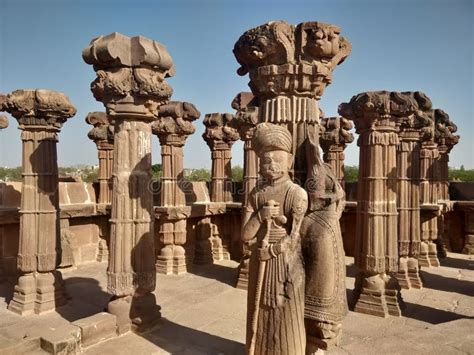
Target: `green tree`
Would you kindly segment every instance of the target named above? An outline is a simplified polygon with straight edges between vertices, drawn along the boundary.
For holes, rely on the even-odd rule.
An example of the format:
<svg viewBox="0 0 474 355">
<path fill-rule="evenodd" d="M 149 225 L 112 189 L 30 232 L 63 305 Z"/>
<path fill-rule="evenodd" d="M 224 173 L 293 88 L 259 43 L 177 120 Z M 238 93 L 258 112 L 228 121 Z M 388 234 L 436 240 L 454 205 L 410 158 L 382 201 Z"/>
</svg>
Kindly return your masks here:
<svg viewBox="0 0 474 355">
<path fill-rule="evenodd" d="M 152 180 L 155 181 L 159 181 L 162 175 L 162 165 L 160 164 L 153 164 L 151 169 L 152 171 Z"/>
<path fill-rule="evenodd" d="M 207 169 L 202 168 L 200 169 L 193 169 L 188 175 L 184 177 L 184 180 L 191 181 L 211 181 L 211 172 Z"/>
<path fill-rule="evenodd" d="M 238 182 L 243 181 L 243 168 L 239 165 L 232 167 L 232 181 Z"/>
<path fill-rule="evenodd" d="M 358 166 L 344 166 L 344 178 L 346 182 L 357 182 L 358 180 L 358 170 L 359 170 Z"/>
</svg>

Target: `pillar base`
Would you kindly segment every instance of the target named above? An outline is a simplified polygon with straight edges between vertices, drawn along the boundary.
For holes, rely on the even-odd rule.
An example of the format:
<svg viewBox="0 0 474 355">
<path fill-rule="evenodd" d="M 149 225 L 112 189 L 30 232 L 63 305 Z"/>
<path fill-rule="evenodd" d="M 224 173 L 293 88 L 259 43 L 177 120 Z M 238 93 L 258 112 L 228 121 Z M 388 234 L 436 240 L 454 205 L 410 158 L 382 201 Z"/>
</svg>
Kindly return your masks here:
<svg viewBox="0 0 474 355">
<path fill-rule="evenodd" d="M 206 265 L 213 264 L 214 259 L 213 258 L 213 254 L 211 250 L 211 246 L 210 241 L 207 239 L 203 241 L 196 242 L 196 247 L 195 251 L 194 264 L 202 265 Z"/>
<path fill-rule="evenodd" d="M 15 290 L 13 298 L 8 306 L 9 310 L 20 315 L 29 315 L 34 313 L 39 315 L 53 311 L 57 308 L 66 304 L 67 300 L 64 282 L 60 271 L 53 271 L 53 272 L 29 274 L 20 276 L 18 283 L 15 287 Z"/>
<path fill-rule="evenodd" d="M 230 253 L 223 247 L 212 248 L 212 255 L 213 261 L 219 261 L 226 260 L 230 260 Z"/>
<path fill-rule="evenodd" d="M 428 242 L 428 255 L 430 262 L 430 266 L 433 267 L 439 267 L 440 265 L 439 259 L 438 258 L 438 254 L 437 245 L 433 242 L 429 241 L 431 242 Z"/>
<path fill-rule="evenodd" d="M 390 315 L 400 317 L 401 315 L 401 307 L 403 304 L 400 293 L 400 287 L 396 278 L 386 274 L 378 274 L 377 275 L 360 273 L 356 278 L 355 296 L 356 300 L 354 311 L 361 313 L 383 317 L 386 317 Z"/>
<path fill-rule="evenodd" d="M 171 275 L 171 274 L 178 275 L 182 274 L 187 273 L 187 267 L 186 262 L 185 251 L 183 247 L 179 245 L 167 245 L 161 250 L 160 254 L 157 258 L 156 265 L 156 272 L 160 274 Z"/>
<path fill-rule="evenodd" d="M 244 290 L 248 290 L 248 283 L 249 263 L 249 257 L 245 256 L 241 259 L 239 266 L 238 267 L 238 277 L 237 281 L 236 288 Z"/>
<path fill-rule="evenodd" d="M 465 234 L 465 241 L 462 253 L 470 255 L 474 255 L 474 234 Z"/>
<path fill-rule="evenodd" d="M 420 277 L 418 260 L 414 258 L 402 257 L 399 262 L 399 272 L 395 274 L 395 278 L 396 277 L 401 288 L 408 289 L 412 288 L 421 289 L 423 285 L 422 286 L 422 281 Z"/>
<path fill-rule="evenodd" d="M 131 331 L 141 332 L 149 329 L 158 323 L 161 318 L 161 307 L 156 304 L 156 300 L 154 295 L 150 293 L 139 296 L 127 296 L 119 297 L 115 296 L 109 301 L 107 309 L 109 313 L 110 313 L 116 317 L 117 333 L 120 335 Z"/>
<path fill-rule="evenodd" d="M 321 353 L 321 350 L 326 351 L 330 350 L 339 345 L 342 335 L 342 323 L 329 323 L 321 322 L 310 319 L 305 318 L 306 338 L 307 341 L 306 346 L 306 354 L 317 354 Z"/>
</svg>

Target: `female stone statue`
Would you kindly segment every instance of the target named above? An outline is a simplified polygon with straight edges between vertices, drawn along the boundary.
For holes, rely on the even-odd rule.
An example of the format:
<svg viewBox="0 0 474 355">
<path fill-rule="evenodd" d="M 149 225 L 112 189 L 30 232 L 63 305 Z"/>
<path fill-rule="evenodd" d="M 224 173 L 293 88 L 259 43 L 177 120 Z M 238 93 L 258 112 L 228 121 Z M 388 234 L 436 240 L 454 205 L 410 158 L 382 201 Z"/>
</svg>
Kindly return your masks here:
<svg viewBox="0 0 474 355">
<path fill-rule="evenodd" d="M 306 282 L 305 299 L 305 323 L 308 339 L 308 354 L 317 347 L 326 349 L 328 345 L 337 341 L 340 333 L 341 321 L 348 312 L 345 283 L 345 256 L 339 222 L 340 217 L 344 208 L 344 193 L 329 165 L 325 164 L 321 161 L 317 144 L 310 139 L 307 146 L 309 170 L 306 189 L 309 196 L 309 211 L 302 224 L 301 230 L 302 246 L 305 265 Z"/>
<path fill-rule="evenodd" d="M 249 207 L 251 215 L 244 227 L 243 239 L 250 244 L 251 252 L 249 271 L 246 350 L 248 354 L 297 355 L 304 355 L 306 342 L 304 323 L 304 273 L 299 230 L 307 208 L 307 193 L 298 185 L 293 183 L 288 173 L 292 163 L 292 139 L 288 130 L 284 127 L 267 123 L 262 123 L 257 126 L 252 142 L 254 149 L 260 160 L 260 169 L 261 179 L 251 194 Z"/>
</svg>

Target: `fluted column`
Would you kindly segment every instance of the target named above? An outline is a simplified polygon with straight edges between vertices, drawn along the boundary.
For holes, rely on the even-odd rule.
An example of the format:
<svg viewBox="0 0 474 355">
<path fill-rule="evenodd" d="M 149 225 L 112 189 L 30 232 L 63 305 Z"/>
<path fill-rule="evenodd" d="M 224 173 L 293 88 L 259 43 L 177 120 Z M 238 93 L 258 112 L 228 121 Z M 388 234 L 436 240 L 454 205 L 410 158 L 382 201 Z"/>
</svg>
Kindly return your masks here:
<svg viewBox="0 0 474 355">
<path fill-rule="evenodd" d="M 418 256 L 420 252 L 420 154 L 421 142 L 430 134 L 431 120 L 427 112 L 432 108 L 432 103 L 426 95 L 420 92 L 405 92 L 399 95 L 400 100 L 404 100 L 404 110 L 408 114 L 400 118 L 399 144 L 397 150 L 397 176 L 398 180 L 397 191 L 398 218 L 399 270 L 396 276 L 402 288 L 422 288 L 422 282 L 419 272 Z"/>
<path fill-rule="evenodd" d="M 182 189 L 183 173 L 183 147 L 188 136 L 196 132 L 192 122 L 200 117 L 200 113 L 193 104 L 186 102 L 171 102 L 161 107 L 158 120 L 153 125 L 153 133 L 158 136 L 161 145 L 162 165 L 161 188 L 161 197 L 160 206 L 165 207 L 182 207 L 186 205 L 185 193 Z M 161 274 L 181 274 L 187 271 L 185 250 L 183 246 L 186 242 L 186 217 L 172 216 L 165 214 L 159 216 L 159 236 L 162 246 L 156 261 L 156 271 Z"/>
<path fill-rule="evenodd" d="M 203 137 L 211 151 L 212 167 L 212 176 L 210 190 L 210 196 L 211 202 L 232 202 L 232 180 L 231 157 L 231 148 L 234 143 L 239 137 L 238 130 L 231 125 L 235 117 L 229 113 L 211 113 L 206 115 L 203 122 L 206 128 Z M 202 263 L 210 258 L 205 255 L 210 252 L 212 253 L 211 260 L 217 261 L 222 260 L 230 260 L 230 255 L 227 244 L 225 245 L 220 235 L 224 233 L 224 229 L 226 221 L 222 216 L 213 216 L 211 220 L 214 233 L 210 233 L 209 241 L 203 240 L 197 241 L 196 252 L 196 262 Z M 211 250 L 206 248 L 210 241 Z M 205 234 L 201 236 L 206 238 Z"/>
<path fill-rule="evenodd" d="M 89 139 L 93 140 L 96 145 L 98 152 L 99 167 L 98 172 L 99 191 L 98 204 L 103 205 L 107 205 L 111 203 L 112 199 L 112 181 L 113 157 L 114 135 L 113 122 L 110 122 L 105 112 L 91 112 L 86 117 L 86 122 L 94 127 L 88 133 Z"/>
<path fill-rule="evenodd" d="M 336 26 L 319 22 L 306 22 L 293 26 L 283 21 L 275 21 L 247 30 L 234 45 L 234 55 L 241 66 L 238 70 L 239 75 L 249 74 L 250 81 L 249 85 L 258 102 L 259 122 L 268 122 L 283 125 L 292 133 L 294 143 L 292 151 L 295 158 L 292 175 L 295 181 L 303 186 L 306 180 L 307 169 L 306 156 L 306 143 L 308 135 L 318 136 L 319 121 L 319 101 L 326 86 L 332 82 L 332 73 L 336 66 L 344 61 L 351 51 L 351 44 L 344 38 L 340 36 L 341 29 Z"/>
<path fill-rule="evenodd" d="M 159 320 L 160 313 L 153 293 L 156 281 L 154 257 L 153 196 L 150 188 L 151 178 L 151 123 L 157 119 L 159 107 L 168 101 L 172 93 L 171 88 L 163 79 L 174 74 L 174 68 L 170 55 L 162 44 L 143 37 L 129 37 L 116 33 L 105 36 L 101 36 L 93 40 L 83 52 L 83 57 L 86 63 L 93 65 L 98 76 L 91 86 L 94 97 L 105 105 L 108 117 L 115 122 L 114 133 L 113 179 L 111 217 L 110 254 L 107 275 L 107 289 L 113 296 L 108 305 L 108 311 L 117 316 L 118 329 L 121 334 L 132 328 L 140 330 Z"/>
<path fill-rule="evenodd" d="M 441 208 L 441 212 L 438 218 L 438 227 L 437 250 L 439 257 L 446 257 L 446 249 L 450 249 L 449 231 L 446 230 L 445 221 L 445 215 L 452 210 L 453 206 L 449 196 L 449 155 L 452 149 L 459 141 L 460 137 L 456 135 L 457 127 L 450 119 L 449 115 L 442 110 L 438 109 L 435 112 L 435 140 L 438 146 L 439 156 L 436 163 L 437 167 L 436 171 L 438 174 L 437 178 L 438 186 L 438 203 Z"/>
<path fill-rule="evenodd" d="M 401 316 L 400 306 L 401 298 L 399 293 L 400 287 L 397 280 L 392 275 L 398 271 L 397 214 L 397 205 L 396 152 L 398 141 L 397 128 L 398 120 L 392 111 L 392 106 L 394 102 L 394 93 L 383 91 L 362 93 L 352 97 L 349 103 L 344 103 L 339 106 L 339 114 L 346 118 L 354 121 L 356 131 L 359 135 L 358 144 L 360 148 L 357 211 L 355 258 L 355 262 L 359 270 L 356 280 L 354 293 L 355 299 L 354 311 L 380 316 L 394 315 Z"/>
<path fill-rule="evenodd" d="M 99 192 L 97 201 L 98 207 L 105 215 L 99 216 L 99 233 L 100 237 L 98 246 L 97 261 L 104 262 L 108 261 L 109 252 L 108 247 L 110 243 L 110 237 L 108 221 L 109 217 L 106 212 L 107 208 L 111 205 L 112 199 L 112 181 L 113 163 L 114 131 L 113 122 L 110 122 L 105 112 L 91 112 L 86 117 L 85 121 L 94 127 L 89 131 L 88 136 L 97 146 L 99 165 L 97 178 L 99 186 Z"/>
<path fill-rule="evenodd" d="M 435 110 L 430 110 L 431 121 L 430 136 L 422 143 L 420 153 L 420 180 L 421 236 L 420 253 L 418 257 L 419 265 L 423 267 L 440 266 L 437 254 L 437 249 L 436 242 L 438 235 L 438 218 L 440 211 L 440 207 L 438 204 L 438 166 L 437 162 L 439 158 L 439 153 L 437 144 L 434 139 L 435 135 Z"/>
<path fill-rule="evenodd" d="M 203 122 L 206 128 L 203 137 L 211 151 L 212 167 L 212 175 L 210 191 L 211 202 L 232 202 L 231 149 L 233 144 L 239 137 L 237 130 L 229 125 L 233 119 L 233 115 L 229 113 L 212 113 L 206 115 Z"/>
<path fill-rule="evenodd" d="M 241 228 L 241 235 L 243 232 L 243 227 L 250 217 L 249 198 L 251 192 L 257 183 L 259 167 L 258 157 L 252 147 L 251 142 L 255 128 L 259 121 L 258 107 L 255 98 L 251 92 L 240 92 L 234 99 L 231 106 L 237 111 L 234 119 L 231 123 L 237 130 L 241 139 L 244 143 L 244 163 L 242 201 Z M 250 250 L 244 243 L 242 246 L 242 256 L 238 270 L 238 277 L 236 287 L 242 289 L 247 289 L 248 283 L 248 273 Z"/>
<path fill-rule="evenodd" d="M 65 304 L 65 290 L 61 274 L 56 268 L 58 261 L 57 253 L 59 239 L 59 206 L 58 183 L 57 148 L 58 134 L 64 122 L 75 114 L 76 110 L 64 94 L 47 90 L 17 90 L 8 95 L 4 101 L 0 110 L 7 111 L 18 120 L 22 142 L 22 187 L 20 217 L 20 238 L 19 242 L 18 267 L 21 273 L 8 309 L 18 314 L 25 315 L 33 313 L 40 314 Z"/>
<path fill-rule="evenodd" d="M 349 131 L 353 128 L 352 122 L 342 117 L 323 117 L 321 120 L 320 144 L 324 153 L 323 158 L 326 163 L 330 165 L 341 186 L 344 188 L 344 151 L 347 145 L 353 142 L 354 138 L 353 134 Z"/>
</svg>

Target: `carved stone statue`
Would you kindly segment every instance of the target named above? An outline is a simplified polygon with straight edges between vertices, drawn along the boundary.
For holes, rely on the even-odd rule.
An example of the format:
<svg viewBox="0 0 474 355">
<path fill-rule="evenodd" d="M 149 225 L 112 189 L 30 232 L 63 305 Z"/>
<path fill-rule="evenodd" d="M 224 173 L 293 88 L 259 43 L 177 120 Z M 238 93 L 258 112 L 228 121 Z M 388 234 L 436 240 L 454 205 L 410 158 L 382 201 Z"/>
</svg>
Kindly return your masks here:
<svg viewBox="0 0 474 355">
<path fill-rule="evenodd" d="M 251 216 L 244 226 L 243 240 L 251 245 L 251 254 L 249 266 L 249 272 L 246 349 L 249 354 L 282 354 L 301 355 L 305 353 L 306 336 L 304 326 L 304 273 L 299 230 L 307 208 L 307 195 L 304 189 L 293 182 L 288 174 L 293 161 L 292 150 L 292 138 L 290 132 L 284 127 L 268 123 L 262 123 L 257 126 L 252 142 L 253 147 L 260 160 L 260 170 L 261 178 L 252 192 L 248 208 Z"/>
<path fill-rule="evenodd" d="M 307 159 L 308 163 L 308 176 L 306 188 L 309 195 L 309 212 L 304 219 L 301 228 L 302 247 L 305 265 L 306 277 L 305 300 L 305 322 L 307 337 L 307 353 L 320 348 L 327 350 L 328 346 L 335 345 L 339 338 L 342 320 L 348 311 L 345 282 L 345 255 L 339 221 L 345 204 L 344 192 L 331 166 L 322 162 L 319 153 L 318 145 L 310 139 Z"/>
</svg>

